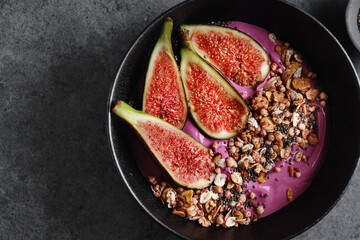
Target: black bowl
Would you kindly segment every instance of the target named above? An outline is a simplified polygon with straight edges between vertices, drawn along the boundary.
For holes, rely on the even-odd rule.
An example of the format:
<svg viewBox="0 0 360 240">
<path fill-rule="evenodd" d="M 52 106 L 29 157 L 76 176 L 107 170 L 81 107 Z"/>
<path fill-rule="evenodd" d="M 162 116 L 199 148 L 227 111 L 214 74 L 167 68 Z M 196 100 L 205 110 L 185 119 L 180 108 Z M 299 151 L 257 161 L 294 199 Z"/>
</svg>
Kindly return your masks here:
<svg viewBox="0 0 360 240">
<path fill-rule="evenodd" d="M 351 61 L 342 47 L 330 32 L 320 23 L 315 19 L 297 8 L 282 2 L 266 0 L 235 0 L 229 1 L 207 0 L 196 0 L 182 3 L 166 12 L 150 24 L 138 38 L 129 50 L 122 63 L 110 93 L 108 105 L 108 130 L 111 149 L 117 167 L 125 183 L 134 197 L 149 215 L 166 228 L 179 236 L 197 239 L 272 239 L 291 238 L 311 227 L 328 213 L 337 202 L 343 193 L 357 165 L 360 149 L 360 110 L 360 97 L 357 76 Z M 147 181 L 142 175 L 131 154 L 127 136 L 127 127 L 123 122 L 111 113 L 111 108 L 118 99 L 129 101 L 130 96 L 138 81 L 146 71 L 149 58 L 155 43 L 160 33 L 162 24 L 167 16 L 174 18 L 174 30 L 182 23 L 206 23 L 231 20 L 245 22 L 259 26 L 276 34 L 280 39 L 290 42 L 311 64 L 318 75 L 321 84 L 329 96 L 331 131 L 331 137 L 325 164 L 313 181 L 309 189 L 293 202 L 287 206 L 271 215 L 249 225 L 231 229 L 226 229 L 213 227 L 203 228 L 196 222 L 189 221 L 174 215 L 153 196 Z"/>
</svg>

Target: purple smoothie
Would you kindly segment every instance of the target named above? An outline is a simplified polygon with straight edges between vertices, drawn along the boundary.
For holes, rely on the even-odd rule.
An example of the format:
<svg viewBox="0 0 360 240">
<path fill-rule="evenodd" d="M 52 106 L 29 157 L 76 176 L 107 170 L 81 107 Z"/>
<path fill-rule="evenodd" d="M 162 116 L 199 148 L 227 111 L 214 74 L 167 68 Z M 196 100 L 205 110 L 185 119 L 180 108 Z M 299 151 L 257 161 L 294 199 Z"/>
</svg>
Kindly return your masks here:
<svg viewBox="0 0 360 240">
<path fill-rule="evenodd" d="M 299 151 L 303 151 L 308 158 L 308 164 L 302 161 L 298 163 L 293 161 L 291 166 L 301 168 L 301 177 L 297 178 L 289 176 L 288 167 L 288 159 L 283 159 L 274 166 L 281 167 L 282 171 L 278 173 L 272 172 L 269 174 L 270 178 L 263 183 L 253 182 L 249 182 L 247 187 L 244 191 L 248 189 L 253 192 L 258 196 L 267 194 L 267 198 L 258 198 L 257 202 L 266 204 L 265 212 L 260 217 L 264 217 L 280 209 L 290 203 L 287 199 L 286 194 L 286 190 L 290 188 L 293 189 L 293 200 L 300 195 L 309 187 L 313 178 L 319 170 L 324 162 L 328 143 L 328 123 L 326 119 L 326 114 L 327 110 L 319 106 L 320 110 L 317 115 L 318 119 L 318 131 L 319 143 L 315 146 L 311 146 L 307 144 L 306 152 L 295 145 L 291 155 Z M 265 49 L 269 56 L 271 63 L 275 62 L 284 69 L 279 56 L 274 49 L 275 45 L 283 44 L 279 41 L 272 42 L 269 38 L 269 32 L 256 26 L 240 22 L 228 22 L 228 27 L 235 28 L 249 35 L 253 38 Z M 138 140 L 131 133 L 130 141 L 135 159 L 144 177 L 153 176 L 169 181 L 171 181 L 166 174 L 154 161 L 147 153 L 145 149 L 140 145 Z M 222 154 L 222 158 L 228 157 L 227 150 L 227 140 L 214 140 L 203 135 L 194 124 L 191 120 L 187 120 L 183 131 L 187 133 L 209 148 L 214 143 L 218 144 L 216 151 Z M 233 86 L 238 92 L 243 94 L 247 98 L 252 97 L 257 91 L 261 91 L 270 77 L 269 74 L 264 82 L 259 85 L 256 89 L 251 89 L 242 87 L 232 82 Z"/>
</svg>

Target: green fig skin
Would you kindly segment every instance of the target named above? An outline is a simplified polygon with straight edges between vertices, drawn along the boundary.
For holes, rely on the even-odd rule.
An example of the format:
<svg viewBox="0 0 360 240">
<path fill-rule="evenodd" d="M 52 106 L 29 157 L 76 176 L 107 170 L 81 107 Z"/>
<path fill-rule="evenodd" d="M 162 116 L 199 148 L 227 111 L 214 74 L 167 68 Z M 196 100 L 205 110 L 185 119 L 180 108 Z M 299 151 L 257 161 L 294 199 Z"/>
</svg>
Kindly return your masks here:
<svg viewBox="0 0 360 240">
<path fill-rule="evenodd" d="M 113 112 L 128 123 L 136 132 L 147 148 L 149 152 L 157 161 L 160 165 L 176 183 L 187 188 L 200 189 L 208 187 L 214 179 L 214 174 L 215 166 L 209 153 L 209 149 L 181 130 L 161 119 L 140 111 L 134 109 L 123 101 L 119 101 L 113 109 Z"/>
<path fill-rule="evenodd" d="M 238 134 L 246 125 L 250 111 L 244 100 L 226 79 L 222 77 L 219 73 L 192 51 L 184 47 L 181 51 L 181 60 L 180 69 L 190 113 L 196 124 L 205 134 L 214 139 L 228 139 Z"/>
<path fill-rule="evenodd" d="M 249 88 L 254 88 L 265 80 L 270 70 L 269 57 L 263 47 L 250 36 L 240 31 L 231 28 L 211 25 L 182 25 L 181 28 L 183 42 L 184 46 L 191 50 L 212 66 L 224 76 L 233 81 L 241 86 Z M 257 55 L 257 60 L 252 59 L 254 64 L 258 61 L 262 63 L 254 69 L 258 70 L 257 76 L 252 79 L 251 72 L 245 70 L 240 67 L 237 71 L 227 69 L 227 66 L 234 64 L 242 65 L 250 63 L 249 60 L 242 62 L 228 62 L 228 60 L 235 56 L 229 55 L 225 55 L 229 52 L 233 52 L 241 48 L 231 46 L 233 42 L 223 50 L 220 46 L 212 46 L 207 50 L 197 44 L 194 40 L 199 34 L 205 34 L 211 35 L 213 33 L 225 34 L 226 36 L 223 40 L 219 40 L 219 42 L 224 43 L 229 36 L 235 37 L 231 40 L 238 39 L 245 42 L 247 46 L 251 46 L 254 50 L 252 53 Z M 215 49 L 219 54 L 216 59 L 213 58 L 214 52 L 210 53 L 211 49 Z M 245 75 L 251 74 L 248 77 L 243 77 L 243 71 L 246 72 Z M 260 58 L 264 59 L 261 61 L 258 59 Z"/>
<path fill-rule="evenodd" d="M 187 119 L 187 108 L 184 91 L 178 67 L 174 55 L 171 42 L 171 37 L 173 26 L 173 21 L 171 18 L 167 18 L 163 26 L 161 34 L 154 48 L 150 59 L 145 82 L 143 98 L 143 105 L 142 110 L 152 115 L 160 118 L 172 124 L 180 129 L 183 128 Z"/>
</svg>

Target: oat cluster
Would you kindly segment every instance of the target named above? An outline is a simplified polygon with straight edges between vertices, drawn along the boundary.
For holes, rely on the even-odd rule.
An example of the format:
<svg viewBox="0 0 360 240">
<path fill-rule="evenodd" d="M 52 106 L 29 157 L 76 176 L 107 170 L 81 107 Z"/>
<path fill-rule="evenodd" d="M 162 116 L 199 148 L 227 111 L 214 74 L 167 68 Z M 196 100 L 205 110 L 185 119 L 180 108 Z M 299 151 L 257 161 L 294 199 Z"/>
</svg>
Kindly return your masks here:
<svg viewBox="0 0 360 240">
<path fill-rule="evenodd" d="M 270 176 L 272 172 L 281 172 L 281 167 L 275 167 L 275 163 L 285 161 L 289 164 L 288 168 L 289 176 L 299 178 L 301 177 L 301 169 L 291 166 L 293 161 L 308 163 L 308 159 L 304 152 L 309 144 L 314 146 L 319 143 L 317 113 L 321 108 L 326 106 L 327 95 L 315 86 L 317 75 L 311 71 L 310 66 L 304 64 L 302 56 L 286 43 L 282 45 L 276 45 L 275 50 L 281 57 L 282 67 L 273 62 L 270 67 L 270 78 L 264 87 L 263 91 L 257 92 L 255 96 L 246 100 L 252 110 L 246 128 L 236 137 L 229 139 L 227 149 L 228 157 L 224 158 L 221 154 L 216 151 L 218 145 L 214 144 L 209 150 L 215 164 L 215 177 L 211 186 L 202 190 L 187 189 L 180 187 L 174 187 L 165 182 L 160 182 L 153 177 L 149 177 L 151 188 L 155 196 L 160 198 L 162 202 L 172 209 L 172 213 L 190 220 L 198 221 L 202 226 L 207 227 L 213 224 L 217 226 L 230 227 L 248 224 L 252 221 L 256 221 L 266 210 L 266 204 L 257 201 L 262 198 L 268 198 L 267 194 L 262 194 L 258 196 L 246 187 L 250 181 L 264 183 Z M 293 189 L 287 189 L 284 195 L 289 201 L 293 200 Z M 309 167 L 305 163 L 303 167 Z"/>
</svg>

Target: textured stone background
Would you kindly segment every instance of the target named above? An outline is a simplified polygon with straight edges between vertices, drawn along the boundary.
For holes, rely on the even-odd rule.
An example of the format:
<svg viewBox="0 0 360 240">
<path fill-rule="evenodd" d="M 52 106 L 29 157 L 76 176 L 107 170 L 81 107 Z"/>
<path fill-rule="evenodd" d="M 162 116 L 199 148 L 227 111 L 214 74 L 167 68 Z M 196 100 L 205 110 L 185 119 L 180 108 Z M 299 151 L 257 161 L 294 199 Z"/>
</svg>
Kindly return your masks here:
<svg viewBox="0 0 360 240">
<path fill-rule="evenodd" d="M 155 222 L 138 206 L 124 186 L 110 156 L 105 130 L 106 102 L 110 87 L 125 52 L 136 37 L 155 17 L 181 1 L 177 0 L 155 0 L 151 1 L 133 0 L 84 0 L 80 1 L 32 0 L 23 1 L 0 0 L 0 103 L 0 207 L 0 239 L 178 239 Z M 359 239 L 360 227 L 360 169 L 358 168 L 342 199 L 326 217 L 312 228 L 294 239 Z M 356 51 L 347 35 L 344 20 L 346 0 L 288 0 L 316 17 L 330 29 L 345 47 L 360 74 L 360 53 Z"/>
</svg>

